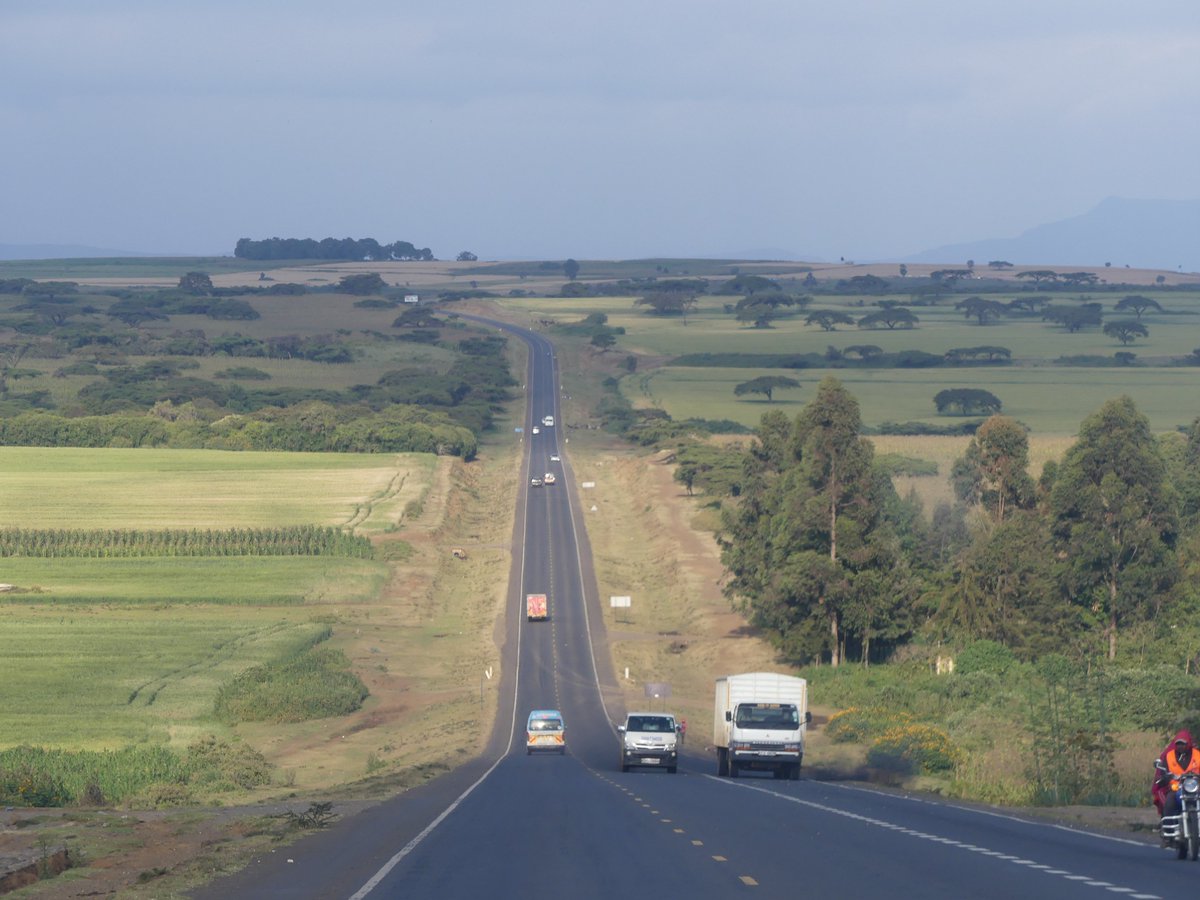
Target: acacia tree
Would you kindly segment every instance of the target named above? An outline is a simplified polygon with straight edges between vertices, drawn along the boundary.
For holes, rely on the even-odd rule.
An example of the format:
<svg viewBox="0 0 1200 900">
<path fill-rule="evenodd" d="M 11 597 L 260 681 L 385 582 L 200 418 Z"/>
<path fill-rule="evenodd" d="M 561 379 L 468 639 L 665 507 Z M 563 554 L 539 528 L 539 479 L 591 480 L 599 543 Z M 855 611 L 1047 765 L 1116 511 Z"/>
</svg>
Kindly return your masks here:
<svg viewBox="0 0 1200 900">
<path fill-rule="evenodd" d="M 800 388 L 800 381 L 784 376 L 762 376 L 739 384 L 734 387 L 735 396 L 743 396 L 747 394 L 765 394 L 768 402 L 773 402 L 773 392 L 779 389 Z"/>
<path fill-rule="evenodd" d="M 806 317 L 805 324 L 810 325 L 816 324 L 825 331 L 830 332 L 835 330 L 838 324 L 854 325 L 855 321 L 851 316 L 843 312 L 831 310 L 819 310 L 813 312 Z"/>
<path fill-rule="evenodd" d="M 639 298 L 635 303 L 636 305 L 649 306 L 652 315 L 669 316 L 677 315 L 683 317 L 686 325 L 687 312 L 696 306 L 698 299 L 695 294 L 676 291 L 658 291 Z"/>
<path fill-rule="evenodd" d="M 1138 321 L 1130 320 L 1128 321 L 1115 321 L 1104 324 L 1103 333 L 1108 336 L 1116 338 L 1123 346 L 1131 343 L 1138 337 L 1148 337 L 1149 331 L 1146 325 Z"/>
<path fill-rule="evenodd" d="M 966 503 L 982 505 L 996 523 L 1002 522 L 1010 508 L 1030 508 L 1034 502 L 1035 490 L 1033 481 L 1028 473 L 1029 449 L 1026 429 L 1015 420 L 1007 416 L 995 415 L 987 419 L 976 431 L 965 453 L 952 466 L 951 479 L 957 496 Z"/>
<path fill-rule="evenodd" d="M 1139 320 L 1147 309 L 1153 309 L 1159 312 L 1164 311 L 1161 305 L 1157 300 L 1140 295 L 1127 295 L 1114 306 L 1114 310 L 1118 312 L 1132 311 Z"/>
<path fill-rule="evenodd" d="M 1065 587 L 1075 602 L 1096 613 L 1102 619 L 1110 660 L 1116 657 L 1119 630 L 1126 621 L 1149 618 L 1158 610 L 1178 576 L 1174 549 L 1177 527 L 1176 500 L 1167 482 L 1165 464 L 1146 417 L 1137 410 L 1131 398 L 1124 396 L 1109 401 L 1081 424 L 1078 440 L 1066 453 L 1056 473 L 1049 505 L 1062 562 L 1061 573 Z"/>
<path fill-rule="evenodd" d="M 955 388 L 941 390 L 933 397 L 938 414 L 950 414 L 957 409 L 959 415 L 984 414 L 992 415 L 999 412 L 1002 406 L 1000 399 L 990 392 L 982 389 Z"/>
<path fill-rule="evenodd" d="M 955 308 L 962 311 L 966 317 L 976 319 L 979 325 L 986 325 L 989 321 L 997 319 L 1007 313 L 1008 307 L 1005 303 L 992 299 L 987 299 L 977 296 L 971 296 L 955 304 Z"/>
<path fill-rule="evenodd" d="M 896 306 L 872 312 L 862 317 L 858 322 L 858 328 L 875 328 L 881 325 L 892 331 L 898 327 L 906 329 L 912 328 L 919 322 L 919 318 L 908 309 L 900 306 Z"/>
<path fill-rule="evenodd" d="M 1063 307 L 1049 306 L 1043 309 L 1042 320 L 1053 322 L 1066 328 L 1068 332 L 1075 333 L 1085 327 L 1098 326 L 1102 323 L 1102 311 L 1100 303 L 1087 303 L 1078 307 Z"/>
</svg>

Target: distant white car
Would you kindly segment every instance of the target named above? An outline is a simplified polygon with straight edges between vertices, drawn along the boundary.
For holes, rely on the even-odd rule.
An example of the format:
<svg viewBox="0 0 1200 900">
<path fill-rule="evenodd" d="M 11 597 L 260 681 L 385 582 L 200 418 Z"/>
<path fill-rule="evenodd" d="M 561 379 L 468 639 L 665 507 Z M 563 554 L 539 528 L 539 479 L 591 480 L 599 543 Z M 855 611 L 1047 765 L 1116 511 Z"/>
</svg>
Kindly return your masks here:
<svg viewBox="0 0 1200 900">
<path fill-rule="evenodd" d="M 543 486 L 543 479 L 534 476 L 531 480 L 530 485 L 534 488 Z"/>
<path fill-rule="evenodd" d="M 551 462 L 559 462 L 561 461 L 559 456 L 557 455 L 553 455 L 549 458 Z"/>
<path fill-rule="evenodd" d="M 532 434 L 536 435 L 540 433 L 540 431 L 539 427 L 535 426 L 532 429 Z"/>
<path fill-rule="evenodd" d="M 552 473 L 547 472 L 544 476 L 544 482 L 546 485 L 550 485 L 554 484 L 556 480 L 556 476 Z"/>
</svg>

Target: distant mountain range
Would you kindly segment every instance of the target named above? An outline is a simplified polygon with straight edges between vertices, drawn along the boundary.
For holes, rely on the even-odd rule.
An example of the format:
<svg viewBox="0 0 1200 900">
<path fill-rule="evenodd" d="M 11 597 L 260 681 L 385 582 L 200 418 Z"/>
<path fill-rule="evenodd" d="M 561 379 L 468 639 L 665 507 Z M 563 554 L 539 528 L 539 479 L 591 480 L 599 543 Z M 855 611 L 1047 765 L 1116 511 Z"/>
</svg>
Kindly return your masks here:
<svg viewBox="0 0 1200 900">
<path fill-rule="evenodd" d="M 964 263 L 970 259 L 981 265 L 993 260 L 1005 260 L 1015 265 L 1092 266 L 1106 265 L 1200 273 L 1200 200 L 1147 200 L 1107 198 L 1086 214 L 1031 228 L 1015 238 L 998 238 L 937 247 L 906 258 L 903 262 L 924 263 Z"/>
</svg>

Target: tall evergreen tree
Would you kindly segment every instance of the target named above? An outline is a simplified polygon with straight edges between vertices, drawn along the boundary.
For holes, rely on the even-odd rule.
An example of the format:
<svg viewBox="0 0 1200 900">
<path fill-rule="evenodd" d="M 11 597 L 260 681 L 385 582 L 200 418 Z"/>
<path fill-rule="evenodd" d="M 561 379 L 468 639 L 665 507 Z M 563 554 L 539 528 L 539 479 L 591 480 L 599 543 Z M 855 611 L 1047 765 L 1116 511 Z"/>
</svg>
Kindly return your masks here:
<svg viewBox="0 0 1200 900">
<path fill-rule="evenodd" d="M 953 486 L 958 497 L 966 502 L 983 506 L 996 523 L 1002 522 L 1010 509 L 1028 508 L 1033 504 L 1035 493 L 1033 480 L 1028 473 L 1029 449 L 1026 429 L 1010 417 L 995 414 L 980 425 L 963 456 L 954 463 L 951 475 Z"/>
<path fill-rule="evenodd" d="M 869 653 L 870 635 L 888 635 L 888 606 L 878 594 L 891 591 L 890 576 L 897 568 L 899 548 L 884 519 L 884 511 L 898 503 L 889 481 L 874 471 L 872 445 L 859 435 L 861 421 L 857 402 L 835 378 L 823 380 L 813 401 L 799 414 L 788 438 L 781 413 L 764 416 L 754 445 L 746 460 L 747 477 L 737 509 L 725 515 L 722 532 L 723 559 L 730 576 L 725 591 L 754 623 L 770 630 L 783 650 L 798 661 L 827 651 L 834 666 L 844 658 L 848 626 Z"/>
<path fill-rule="evenodd" d="M 1061 571 L 1065 586 L 1074 600 L 1093 611 L 1102 620 L 1110 660 L 1116 657 L 1119 630 L 1126 621 L 1149 618 L 1156 612 L 1179 576 L 1174 551 L 1177 527 L 1176 500 L 1167 480 L 1163 459 L 1146 417 L 1137 410 L 1131 398 L 1124 396 L 1106 402 L 1099 411 L 1083 421 L 1077 441 L 1067 452 L 1057 471 L 1049 500 L 1052 524 L 1062 560 Z"/>
</svg>

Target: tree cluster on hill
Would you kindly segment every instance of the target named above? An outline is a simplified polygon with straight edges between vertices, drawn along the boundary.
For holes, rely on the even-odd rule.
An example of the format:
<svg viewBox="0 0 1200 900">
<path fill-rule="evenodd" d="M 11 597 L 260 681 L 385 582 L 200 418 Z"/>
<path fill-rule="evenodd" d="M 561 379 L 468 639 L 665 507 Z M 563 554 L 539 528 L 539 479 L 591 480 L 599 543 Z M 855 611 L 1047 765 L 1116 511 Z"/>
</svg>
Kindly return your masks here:
<svg viewBox="0 0 1200 900">
<path fill-rule="evenodd" d="M 337 239 L 329 237 L 319 240 L 275 237 L 258 241 L 244 237 L 237 241 L 234 252 L 235 258 L 255 260 L 290 260 L 313 259 L 327 260 L 416 261 L 431 261 L 435 259 L 429 248 L 417 248 L 405 240 L 383 245 L 373 238 L 356 239 L 350 238 Z"/>
</svg>

